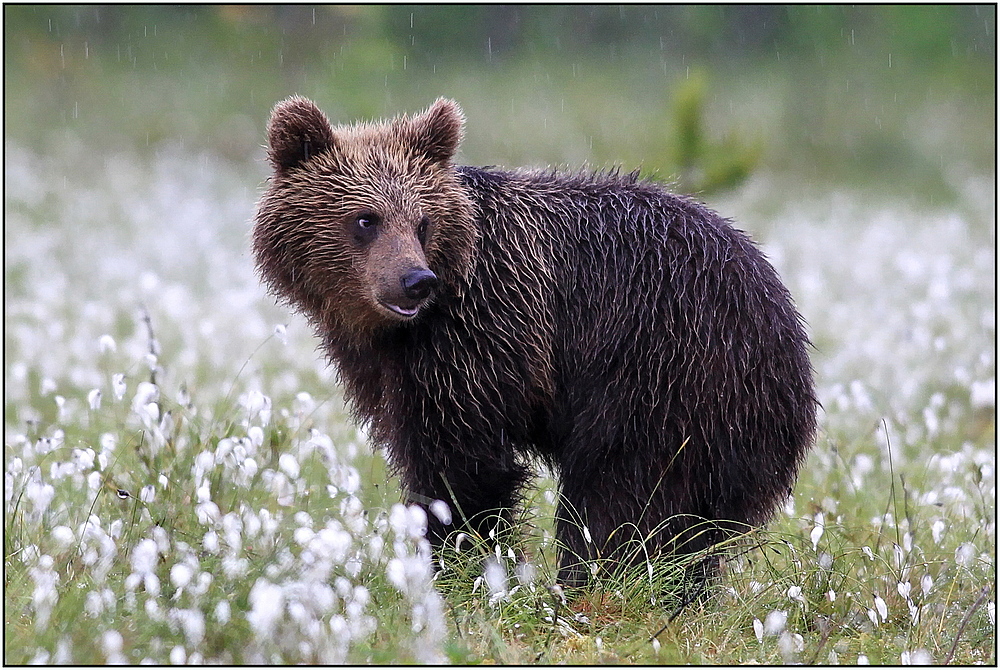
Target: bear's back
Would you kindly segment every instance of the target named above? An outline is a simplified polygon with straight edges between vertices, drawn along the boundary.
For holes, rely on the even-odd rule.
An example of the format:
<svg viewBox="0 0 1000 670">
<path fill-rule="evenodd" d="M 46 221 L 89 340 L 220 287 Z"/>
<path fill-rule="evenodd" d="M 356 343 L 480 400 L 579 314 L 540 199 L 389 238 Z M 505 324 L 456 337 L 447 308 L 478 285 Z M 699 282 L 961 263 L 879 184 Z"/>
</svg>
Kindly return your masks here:
<svg viewBox="0 0 1000 670">
<path fill-rule="evenodd" d="M 772 472 L 785 471 L 800 458 L 814 427 L 814 404 L 806 333 L 789 295 L 769 262 L 746 234 L 700 203 L 668 192 L 662 185 L 615 173 L 572 173 L 463 167 L 458 170 L 476 205 L 480 240 L 467 305 L 488 306 L 476 320 L 498 336 L 524 342 L 529 333 L 543 353 L 554 393 L 549 425 L 550 439 L 539 446 L 571 443 L 583 431 L 605 432 L 607 444 L 627 444 L 629 428 L 646 425 L 644 440 L 673 434 L 677 440 L 692 438 L 731 458 L 779 431 L 797 434 L 795 453 L 774 453 L 765 467 Z M 708 453 L 701 448 L 691 450 L 692 457 Z"/>
</svg>

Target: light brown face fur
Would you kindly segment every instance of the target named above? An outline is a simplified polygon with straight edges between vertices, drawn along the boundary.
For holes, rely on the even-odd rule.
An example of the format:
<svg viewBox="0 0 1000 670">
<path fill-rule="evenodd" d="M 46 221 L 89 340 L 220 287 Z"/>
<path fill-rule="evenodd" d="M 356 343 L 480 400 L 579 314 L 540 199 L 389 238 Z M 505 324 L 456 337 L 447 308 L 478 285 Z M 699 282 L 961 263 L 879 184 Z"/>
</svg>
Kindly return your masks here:
<svg viewBox="0 0 1000 670">
<path fill-rule="evenodd" d="M 413 319 L 443 291 L 458 292 L 468 273 L 476 235 L 471 204 L 450 162 L 461 138 L 463 120 L 456 102 L 440 99 L 422 114 L 381 123 L 333 128 L 313 102 L 295 96 L 275 106 L 268 129 L 269 159 L 275 172 L 260 203 L 253 237 L 258 270 L 274 293 L 305 313 L 325 335 L 344 340 L 367 336 L 374 330 Z"/>
</svg>

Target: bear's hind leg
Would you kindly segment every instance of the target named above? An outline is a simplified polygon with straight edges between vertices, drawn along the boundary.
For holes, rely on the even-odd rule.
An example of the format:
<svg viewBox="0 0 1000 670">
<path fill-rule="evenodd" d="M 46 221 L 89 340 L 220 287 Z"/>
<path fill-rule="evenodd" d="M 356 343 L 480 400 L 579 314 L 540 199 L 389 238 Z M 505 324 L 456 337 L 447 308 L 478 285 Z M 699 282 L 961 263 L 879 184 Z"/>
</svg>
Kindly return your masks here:
<svg viewBox="0 0 1000 670">
<path fill-rule="evenodd" d="M 588 462 L 578 469 L 564 465 L 561 472 L 561 494 L 556 516 L 557 538 L 561 545 L 558 579 L 565 587 L 582 587 L 588 580 L 596 561 L 601 561 L 607 567 L 615 562 L 634 563 L 644 553 L 640 528 L 644 502 L 633 488 L 616 471 L 615 464 L 606 461 L 605 467 Z"/>
</svg>

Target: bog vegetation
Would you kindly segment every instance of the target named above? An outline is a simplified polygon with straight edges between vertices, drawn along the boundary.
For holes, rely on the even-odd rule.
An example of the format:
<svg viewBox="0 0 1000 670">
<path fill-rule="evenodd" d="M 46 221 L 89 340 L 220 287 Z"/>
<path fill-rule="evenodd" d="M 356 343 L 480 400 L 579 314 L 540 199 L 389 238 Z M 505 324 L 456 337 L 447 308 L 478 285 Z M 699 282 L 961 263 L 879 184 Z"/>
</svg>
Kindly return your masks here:
<svg viewBox="0 0 1000 670">
<path fill-rule="evenodd" d="M 459 68 L 417 57 L 377 76 L 375 100 L 358 94 L 373 87 L 360 42 L 345 42 L 327 74 L 302 68 L 294 90 L 326 101 L 349 89 L 344 119 L 394 112 L 419 108 L 440 93 L 458 97 L 470 118 L 465 160 L 475 163 L 619 163 L 667 178 L 697 178 L 727 141 L 751 157 L 742 186 L 712 194 L 712 205 L 753 233 L 779 270 L 810 326 L 821 403 L 821 432 L 790 500 L 769 529 L 753 535 L 725 567 L 724 578 L 672 618 L 686 598 L 676 585 L 677 566 L 654 562 L 630 574 L 605 573 L 584 593 L 564 593 L 556 585 L 551 522 L 557 484 L 544 471 L 525 509 L 524 538 L 471 540 L 435 574 L 430 565 L 420 512 L 401 506 L 398 485 L 344 412 L 341 396 L 304 322 L 271 303 L 253 273 L 247 234 L 264 169 L 259 151 L 267 108 L 290 91 L 270 74 L 220 59 L 199 70 L 175 64 L 180 51 L 163 47 L 165 20 L 146 36 L 127 17 L 89 34 L 57 11 L 54 29 L 31 8 L 5 8 L 5 18 L 42 26 L 7 35 L 8 111 L 49 99 L 41 112 L 9 118 L 5 143 L 4 522 L 5 659 L 6 663 L 263 663 L 334 662 L 579 663 L 995 663 L 995 198 L 993 165 L 965 135 L 991 136 L 993 93 L 977 93 L 968 61 L 909 74 L 910 93 L 892 76 L 848 68 L 863 53 L 881 63 L 886 52 L 835 53 L 825 42 L 813 46 L 840 67 L 841 80 L 785 77 L 815 60 L 731 76 L 724 67 L 708 67 L 698 114 L 683 110 L 684 70 L 671 64 L 657 93 L 630 76 L 612 77 L 620 62 L 573 55 L 547 69 L 525 57 Z M 700 128 L 702 149 L 688 154 L 666 137 L 664 117 Z M 786 101 L 807 99 L 816 127 L 809 135 Z M 815 168 L 795 150 L 805 137 Z M 912 68 L 898 49 L 892 68 Z M 231 89 L 213 96 L 222 72 Z M 402 39 L 388 30 L 376 47 Z M 608 111 L 626 99 L 640 108 Z"/>
</svg>

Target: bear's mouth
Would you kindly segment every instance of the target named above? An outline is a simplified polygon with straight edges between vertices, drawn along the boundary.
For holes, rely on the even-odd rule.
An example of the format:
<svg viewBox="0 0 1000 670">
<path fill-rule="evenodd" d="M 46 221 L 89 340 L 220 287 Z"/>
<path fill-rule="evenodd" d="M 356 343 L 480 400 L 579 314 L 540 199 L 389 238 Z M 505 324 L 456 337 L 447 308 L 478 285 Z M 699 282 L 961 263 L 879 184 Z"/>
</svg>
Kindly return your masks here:
<svg viewBox="0 0 1000 670">
<path fill-rule="evenodd" d="M 383 301 L 379 301 L 380 305 L 397 315 L 405 319 L 410 319 L 416 316 L 420 309 L 422 302 L 418 302 L 410 306 L 399 305 Z"/>
</svg>

